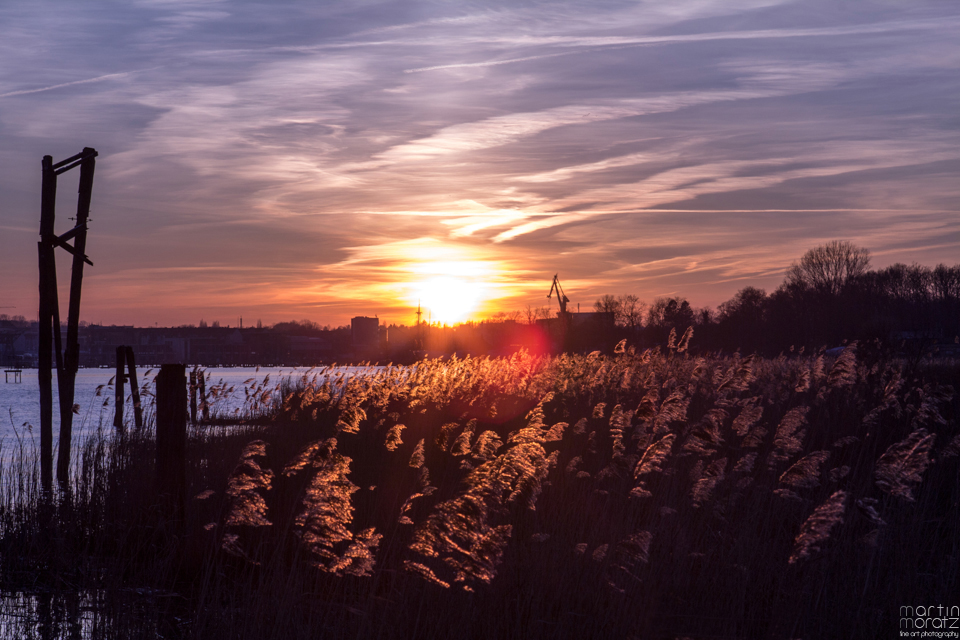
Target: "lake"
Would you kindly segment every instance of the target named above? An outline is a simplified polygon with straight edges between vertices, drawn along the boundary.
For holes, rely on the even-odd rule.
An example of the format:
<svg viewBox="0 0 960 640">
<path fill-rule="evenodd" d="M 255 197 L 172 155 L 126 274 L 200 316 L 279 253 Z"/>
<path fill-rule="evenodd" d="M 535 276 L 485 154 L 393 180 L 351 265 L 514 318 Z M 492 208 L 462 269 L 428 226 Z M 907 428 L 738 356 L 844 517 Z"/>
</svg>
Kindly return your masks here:
<svg viewBox="0 0 960 640">
<path fill-rule="evenodd" d="M 234 368 L 205 368 L 207 390 L 216 392 L 216 397 L 210 399 L 211 410 L 222 416 L 242 412 L 247 396 L 245 389 L 253 390 L 269 376 L 268 384 L 262 389 L 271 389 L 283 378 L 301 378 L 305 375 L 312 377 L 323 372 L 324 367 L 265 367 L 257 368 L 238 367 Z M 23 369 L 21 383 L 6 382 L 0 382 L 0 440 L 6 443 L 19 437 L 39 443 L 39 383 L 36 369 Z M 88 368 L 78 370 L 75 386 L 75 403 L 80 406 L 79 414 L 74 417 L 73 438 L 78 439 L 102 426 L 112 428 L 114 412 L 114 387 L 112 383 L 115 371 L 111 368 Z M 159 368 L 137 370 L 139 386 L 152 394 L 155 389 L 154 380 Z M 54 451 L 59 431 L 59 405 L 56 378 L 54 373 L 53 389 L 54 401 L 53 417 Z M 129 386 L 125 390 L 124 420 L 130 424 L 133 418 Z M 361 371 L 361 367 L 337 367 L 338 372 L 345 371 L 349 374 Z M 152 406 L 152 396 L 144 396 L 142 403 L 145 409 Z"/>
</svg>

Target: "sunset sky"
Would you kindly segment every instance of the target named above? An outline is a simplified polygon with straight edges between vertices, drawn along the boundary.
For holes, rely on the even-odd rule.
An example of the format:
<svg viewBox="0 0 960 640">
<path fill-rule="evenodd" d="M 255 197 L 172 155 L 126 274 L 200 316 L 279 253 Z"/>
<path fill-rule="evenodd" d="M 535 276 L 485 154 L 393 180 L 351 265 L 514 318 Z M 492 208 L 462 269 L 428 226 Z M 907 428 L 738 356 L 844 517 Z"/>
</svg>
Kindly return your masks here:
<svg viewBox="0 0 960 640">
<path fill-rule="evenodd" d="M 420 299 L 436 321 L 543 305 L 556 272 L 574 306 L 587 310 L 602 294 L 683 295 L 696 306 L 717 305 L 748 284 L 774 290 L 790 263 L 816 244 L 844 238 L 871 250 L 874 268 L 900 262 L 957 264 L 960 252 L 960 3 L 943 1 L 692 0 L 676 2 L 399 2 L 351 1 L 268 3 L 166 0 L 55 2 L 0 2 L 0 312 L 36 318 L 40 159 L 48 153 L 58 162 L 88 145 L 99 150 L 87 251 L 96 266 L 86 269 L 81 319 L 107 324 L 166 325 L 217 321 L 227 324 L 306 319 L 337 326 L 360 314 L 410 324 Z M 69 230 L 76 206 L 77 170 L 60 176 L 57 231 Z M 60 261 L 60 282 L 68 283 L 68 262 Z"/>
</svg>

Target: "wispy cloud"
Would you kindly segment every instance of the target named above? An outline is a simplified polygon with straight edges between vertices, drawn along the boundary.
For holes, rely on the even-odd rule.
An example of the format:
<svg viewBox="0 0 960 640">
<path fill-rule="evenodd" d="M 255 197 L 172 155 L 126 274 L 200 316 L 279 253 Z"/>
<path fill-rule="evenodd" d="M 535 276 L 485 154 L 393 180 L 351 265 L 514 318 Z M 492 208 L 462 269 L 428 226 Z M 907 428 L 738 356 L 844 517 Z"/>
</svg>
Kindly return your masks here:
<svg viewBox="0 0 960 640">
<path fill-rule="evenodd" d="M 716 31 L 685 34 L 669 34 L 649 36 L 578 36 L 556 35 L 529 35 L 507 36 L 495 35 L 475 37 L 475 41 L 492 43 L 529 46 L 558 45 L 586 47 L 644 45 L 657 44 L 690 43 L 730 40 L 758 40 L 792 38 L 811 38 L 868 35 L 910 31 L 934 31 L 948 32 L 960 26 L 960 20 L 933 18 L 860 24 L 830 27 Z"/>
<path fill-rule="evenodd" d="M 0 189 L 5 195 L 0 227 L 34 229 L 36 162 L 42 152 L 65 158 L 86 144 L 100 149 L 95 190 L 96 260 L 89 303 L 108 322 L 197 321 L 199 308 L 262 310 L 264 321 L 303 316 L 334 324 L 358 313 L 405 316 L 413 281 L 444 270 L 489 281 L 489 294 L 514 307 L 542 303 L 544 284 L 559 269 L 570 293 L 587 305 L 600 294 L 633 292 L 644 297 L 678 292 L 701 304 L 721 302 L 746 283 L 773 289 L 790 261 L 821 240 L 840 236 L 868 246 L 881 260 L 954 261 L 960 249 L 959 125 L 953 104 L 960 89 L 960 8 L 937 1 L 841 3 L 819 0 L 694 0 L 675 3 L 447 4 L 390 1 L 306 3 L 269 7 L 248 3 L 154 0 L 123 4 L 91 0 L 50 12 L 23 0 L 0 5 L 0 134 Z M 36 285 L 22 266 L 35 260 L 12 233 L 0 234 L 0 270 L 9 274 L 11 305 L 33 308 Z M 115 72 L 118 59 L 137 71 Z"/>
<path fill-rule="evenodd" d="M 547 172 L 514 176 L 512 180 L 527 182 L 554 182 L 566 180 L 579 174 L 590 174 L 607 170 L 635 165 L 653 159 L 650 154 L 642 153 L 635 153 L 586 164 L 582 164 L 563 167 Z"/>
<path fill-rule="evenodd" d="M 576 54 L 582 52 L 578 51 L 572 51 L 549 54 L 545 54 L 500 60 L 489 60 L 480 62 L 447 64 L 409 69 L 405 69 L 403 73 L 417 73 L 436 70 L 460 68 L 472 68 L 496 66 L 501 65 L 534 60 L 539 60 Z"/>
<path fill-rule="evenodd" d="M 127 77 L 133 74 L 142 72 L 146 70 L 139 70 L 101 75 L 96 77 L 78 80 L 37 88 L 11 91 L 0 93 L 0 98 L 32 94 L 50 91 L 67 87 L 101 82 L 109 80 Z"/>
</svg>

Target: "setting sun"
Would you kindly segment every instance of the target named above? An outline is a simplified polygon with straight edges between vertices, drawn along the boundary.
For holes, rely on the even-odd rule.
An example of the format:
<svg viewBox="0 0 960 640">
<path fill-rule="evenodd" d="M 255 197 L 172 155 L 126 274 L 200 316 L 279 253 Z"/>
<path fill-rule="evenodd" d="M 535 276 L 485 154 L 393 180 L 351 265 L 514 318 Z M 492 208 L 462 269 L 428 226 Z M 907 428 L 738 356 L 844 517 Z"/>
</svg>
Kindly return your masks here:
<svg viewBox="0 0 960 640">
<path fill-rule="evenodd" d="M 468 319 L 469 315 L 476 310 L 483 296 L 482 285 L 462 278 L 447 276 L 437 276 L 415 284 L 414 290 L 425 313 L 424 320 L 432 323 L 451 324 Z"/>
</svg>

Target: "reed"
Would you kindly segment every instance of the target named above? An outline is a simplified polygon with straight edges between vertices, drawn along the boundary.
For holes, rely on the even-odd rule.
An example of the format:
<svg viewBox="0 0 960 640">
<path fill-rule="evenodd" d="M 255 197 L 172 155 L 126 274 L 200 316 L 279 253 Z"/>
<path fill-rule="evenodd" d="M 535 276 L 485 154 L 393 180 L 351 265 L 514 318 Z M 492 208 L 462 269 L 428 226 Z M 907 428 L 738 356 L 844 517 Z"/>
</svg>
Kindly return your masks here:
<svg viewBox="0 0 960 640">
<path fill-rule="evenodd" d="M 818 355 L 771 359 L 690 356 L 688 335 L 666 353 L 619 348 L 615 354 L 467 358 L 367 369 L 352 377 L 335 367 L 290 380 L 247 381 L 244 410 L 232 426 L 192 428 L 188 448 L 188 504 L 181 530 L 160 519 L 150 487 L 152 426 L 117 438 L 100 431 L 81 446 L 69 493 L 41 496 L 33 450 L 19 442 L 0 468 L 0 579 L 5 590 L 31 594 L 124 594 L 135 588 L 151 594 L 149 630 L 196 638 L 701 637 L 869 637 L 898 632 L 899 606 L 916 602 L 956 603 L 960 533 L 958 472 L 957 369 L 890 361 L 862 346 L 832 359 Z"/>
</svg>

